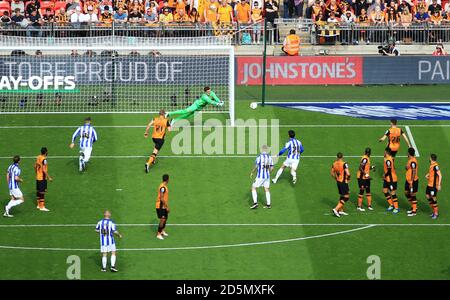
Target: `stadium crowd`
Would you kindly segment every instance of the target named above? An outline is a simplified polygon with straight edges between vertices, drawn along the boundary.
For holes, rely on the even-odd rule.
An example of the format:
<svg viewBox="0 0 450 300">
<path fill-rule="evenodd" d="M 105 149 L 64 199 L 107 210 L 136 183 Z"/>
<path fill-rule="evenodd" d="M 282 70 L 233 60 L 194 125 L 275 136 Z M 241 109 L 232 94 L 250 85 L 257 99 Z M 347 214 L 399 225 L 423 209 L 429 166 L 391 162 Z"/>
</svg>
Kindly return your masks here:
<svg viewBox="0 0 450 300">
<path fill-rule="evenodd" d="M 161 23 L 167 24 L 172 23 L 206 23 L 215 24 L 230 23 L 249 24 L 256 23 L 262 20 L 263 12 L 263 4 L 261 0 L 241 0 L 29 0 L 0 0 L 1 25 L 15 25 L 26 27 L 30 25 L 37 27 L 49 24 L 63 25 L 84 23 L 107 26 L 113 23 L 120 24 L 151 25 Z M 270 10 L 265 13 L 270 13 Z"/>
</svg>

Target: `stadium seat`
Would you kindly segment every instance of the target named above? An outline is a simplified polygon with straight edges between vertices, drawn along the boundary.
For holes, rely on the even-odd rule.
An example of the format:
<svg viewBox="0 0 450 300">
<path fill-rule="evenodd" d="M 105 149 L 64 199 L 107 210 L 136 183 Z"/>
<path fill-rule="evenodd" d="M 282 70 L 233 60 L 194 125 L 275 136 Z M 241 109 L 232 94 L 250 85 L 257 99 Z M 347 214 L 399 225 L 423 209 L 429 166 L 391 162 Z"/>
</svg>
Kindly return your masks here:
<svg viewBox="0 0 450 300">
<path fill-rule="evenodd" d="M 56 12 L 57 11 L 61 8 L 65 8 L 66 6 L 66 2 L 64 1 L 56 1 L 54 4 L 53 10 Z"/>
<path fill-rule="evenodd" d="M 11 11 L 11 7 L 9 2 L 5 1 L 1 1 L 0 4 L 0 11 L 6 11 L 10 12 Z"/>
<path fill-rule="evenodd" d="M 46 9 L 47 8 L 51 8 L 52 10 L 55 4 L 53 1 L 40 1 L 40 9 L 43 13 Z"/>
</svg>

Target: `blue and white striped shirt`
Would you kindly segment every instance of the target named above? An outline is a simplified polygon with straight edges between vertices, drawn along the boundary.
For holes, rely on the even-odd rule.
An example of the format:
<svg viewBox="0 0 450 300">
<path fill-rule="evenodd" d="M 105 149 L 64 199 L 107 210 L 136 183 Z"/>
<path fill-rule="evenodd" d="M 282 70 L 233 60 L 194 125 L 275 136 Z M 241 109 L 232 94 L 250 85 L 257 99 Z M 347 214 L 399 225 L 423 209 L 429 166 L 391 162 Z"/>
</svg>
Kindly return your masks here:
<svg viewBox="0 0 450 300">
<path fill-rule="evenodd" d="M 72 137 L 72 143 L 74 143 L 77 137 L 80 136 L 80 145 L 79 143 L 80 148 L 88 148 L 92 147 L 94 142 L 97 141 L 97 134 L 95 130 L 91 124 L 86 124 L 84 125 L 79 127 L 74 133 Z"/>
<path fill-rule="evenodd" d="M 10 190 L 16 189 L 19 188 L 19 183 L 15 178 L 16 176 L 20 176 L 21 172 L 21 170 L 18 165 L 19 164 L 13 163 L 8 168 L 7 172 L 9 176 L 8 186 Z"/>
<path fill-rule="evenodd" d="M 103 219 L 98 222 L 96 226 L 96 230 L 98 230 L 100 235 L 100 242 L 101 246 L 106 246 L 115 245 L 114 234 L 116 230 L 116 225 L 112 220 L 108 219 Z"/>
<path fill-rule="evenodd" d="M 270 179 L 270 170 L 273 166 L 273 162 L 272 158 L 269 154 L 265 153 L 261 153 L 256 159 L 255 163 L 257 167 L 257 174 L 256 178 L 261 179 Z"/>
<path fill-rule="evenodd" d="M 284 148 L 280 150 L 279 155 L 280 156 L 285 153 L 284 152 L 288 151 L 287 158 L 294 159 L 300 159 L 300 155 L 304 152 L 304 148 L 301 142 L 294 138 L 292 138 L 286 143 Z"/>
</svg>

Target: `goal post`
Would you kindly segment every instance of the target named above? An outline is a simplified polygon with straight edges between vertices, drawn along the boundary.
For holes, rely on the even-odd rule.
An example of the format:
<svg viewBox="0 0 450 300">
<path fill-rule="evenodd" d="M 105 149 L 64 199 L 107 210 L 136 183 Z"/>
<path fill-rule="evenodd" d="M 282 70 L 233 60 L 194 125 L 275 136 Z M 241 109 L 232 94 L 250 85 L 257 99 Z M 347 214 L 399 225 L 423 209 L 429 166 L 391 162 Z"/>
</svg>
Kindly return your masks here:
<svg viewBox="0 0 450 300">
<path fill-rule="evenodd" d="M 225 104 L 221 107 L 209 105 L 203 109 L 202 113 L 221 113 L 229 115 L 230 125 L 234 127 L 234 71 L 234 48 L 230 45 L 174 45 L 130 45 L 110 46 L 96 44 L 92 46 L 53 45 L 0 45 L 0 114 L 61 113 L 155 113 L 162 109 L 168 112 L 186 107 L 201 95 L 205 86 L 209 86 Z"/>
</svg>

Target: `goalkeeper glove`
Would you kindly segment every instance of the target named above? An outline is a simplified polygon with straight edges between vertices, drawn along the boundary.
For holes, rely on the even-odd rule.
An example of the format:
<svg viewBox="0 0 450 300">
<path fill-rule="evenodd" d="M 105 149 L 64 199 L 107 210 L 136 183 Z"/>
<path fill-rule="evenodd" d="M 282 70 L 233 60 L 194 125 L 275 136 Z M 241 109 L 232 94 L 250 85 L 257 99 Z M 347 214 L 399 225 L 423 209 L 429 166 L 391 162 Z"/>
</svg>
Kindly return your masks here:
<svg viewBox="0 0 450 300">
<path fill-rule="evenodd" d="M 219 101 L 218 106 L 223 106 L 224 105 L 224 101 Z"/>
</svg>

